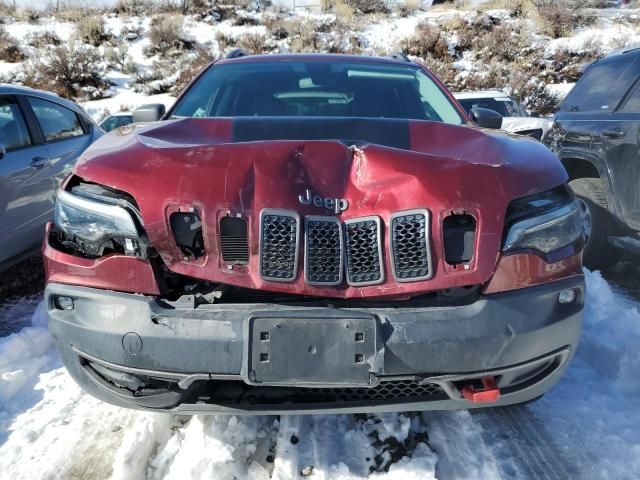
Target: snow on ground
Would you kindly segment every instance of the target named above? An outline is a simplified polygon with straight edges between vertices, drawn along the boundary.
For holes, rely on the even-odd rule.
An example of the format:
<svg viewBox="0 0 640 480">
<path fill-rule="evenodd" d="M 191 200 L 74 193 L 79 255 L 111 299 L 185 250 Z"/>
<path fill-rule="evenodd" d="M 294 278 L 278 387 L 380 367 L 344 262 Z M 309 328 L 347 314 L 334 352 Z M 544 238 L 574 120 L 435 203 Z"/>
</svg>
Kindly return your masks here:
<svg viewBox="0 0 640 480">
<path fill-rule="evenodd" d="M 46 329 L 42 304 L 35 308 L 30 326 L 0 340 L 0 477 L 14 480 L 39 478 L 110 479 L 290 479 L 307 477 L 315 479 L 348 479 L 379 478 L 405 480 L 439 478 L 453 479 L 564 478 L 635 479 L 640 471 L 640 418 L 636 413 L 640 398 L 640 303 L 613 289 L 599 274 L 587 272 L 588 295 L 583 336 L 577 355 L 562 381 L 535 405 L 474 412 L 434 412 L 356 416 L 352 415 L 272 416 L 179 416 L 132 411 L 107 405 L 83 393 L 61 365 Z M 2 310 L 0 315 L 12 316 L 15 310 Z"/>
</svg>

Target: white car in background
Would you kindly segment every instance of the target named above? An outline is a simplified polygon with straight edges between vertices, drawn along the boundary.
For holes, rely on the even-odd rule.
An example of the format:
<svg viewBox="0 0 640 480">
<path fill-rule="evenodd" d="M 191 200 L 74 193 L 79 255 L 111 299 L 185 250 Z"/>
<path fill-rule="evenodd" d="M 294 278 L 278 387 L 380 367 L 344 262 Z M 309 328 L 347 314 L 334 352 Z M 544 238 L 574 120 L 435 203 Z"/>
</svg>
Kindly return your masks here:
<svg viewBox="0 0 640 480">
<path fill-rule="evenodd" d="M 454 93 L 454 96 L 467 112 L 476 107 L 484 108 L 496 111 L 503 116 L 502 129 L 509 132 L 530 136 L 538 140 L 551 128 L 553 121 L 551 118 L 544 118 L 528 112 L 523 106 L 501 91 L 477 91 L 473 92 L 464 92 Z"/>
</svg>

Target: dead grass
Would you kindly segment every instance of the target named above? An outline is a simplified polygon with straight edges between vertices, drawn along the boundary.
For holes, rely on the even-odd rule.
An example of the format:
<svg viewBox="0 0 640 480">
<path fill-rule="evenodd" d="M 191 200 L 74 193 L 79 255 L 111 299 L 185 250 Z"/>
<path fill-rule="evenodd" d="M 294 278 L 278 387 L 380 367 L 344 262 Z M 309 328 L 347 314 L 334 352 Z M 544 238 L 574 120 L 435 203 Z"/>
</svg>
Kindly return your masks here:
<svg viewBox="0 0 640 480">
<path fill-rule="evenodd" d="M 77 23 L 76 32 L 76 37 L 83 42 L 97 47 L 102 45 L 113 38 L 113 35 L 106 29 L 106 25 L 103 18 L 100 16 L 82 16 Z"/>
<path fill-rule="evenodd" d="M 134 16 L 140 16 L 148 14 L 152 11 L 153 5 L 150 1 L 146 0 L 119 0 L 112 9 L 113 12 L 123 15 Z"/>
<path fill-rule="evenodd" d="M 59 36 L 55 32 L 51 31 L 45 31 L 43 32 L 34 32 L 27 37 L 27 42 L 29 46 L 39 49 L 45 48 L 49 46 L 59 46 L 62 42 Z"/>
<path fill-rule="evenodd" d="M 274 47 L 270 43 L 270 39 L 266 35 L 259 33 L 251 33 L 248 33 L 239 37 L 237 41 L 237 46 L 249 53 L 256 54 L 266 53 Z"/>
<path fill-rule="evenodd" d="M 237 47 L 237 41 L 235 37 L 222 31 L 216 31 L 216 41 L 218 42 L 219 52 L 226 52 L 229 48 L 233 48 Z"/>
<path fill-rule="evenodd" d="M 539 27 L 542 32 L 554 38 L 569 36 L 579 27 L 591 25 L 595 23 L 597 17 L 581 8 L 585 5 L 585 1 L 575 0 L 554 1 L 550 0 L 533 0 L 534 5 L 536 6 L 539 18 Z"/>
<path fill-rule="evenodd" d="M 172 51 L 188 49 L 192 46 L 192 42 L 185 39 L 184 22 L 184 17 L 179 14 L 163 14 L 153 17 L 149 31 L 149 38 L 151 45 L 146 49 L 145 53 L 150 56 L 157 54 L 165 56 Z"/>
</svg>

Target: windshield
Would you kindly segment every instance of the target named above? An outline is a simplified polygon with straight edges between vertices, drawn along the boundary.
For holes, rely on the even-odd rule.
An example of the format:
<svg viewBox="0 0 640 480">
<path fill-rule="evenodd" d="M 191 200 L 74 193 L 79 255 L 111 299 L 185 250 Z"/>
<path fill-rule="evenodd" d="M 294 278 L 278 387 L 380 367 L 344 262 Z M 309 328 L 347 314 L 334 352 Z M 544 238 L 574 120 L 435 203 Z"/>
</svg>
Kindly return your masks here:
<svg viewBox="0 0 640 480">
<path fill-rule="evenodd" d="M 319 61 L 278 61 L 235 63 L 215 65 L 207 70 L 178 102 L 171 117 L 224 117 L 247 116 L 267 117 L 280 116 L 323 117 L 363 117 L 430 120 L 454 124 L 463 124 L 463 119 L 447 96 L 429 76 L 415 66 Z"/>
<path fill-rule="evenodd" d="M 509 117 L 524 116 L 521 111 L 521 110 L 516 102 L 510 99 L 480 98 L 476 98 L 472 99 L 460 99 L 458 100 L 468 114 L 472 108 L 484 108 L 496 111 L 497 112 L 504 117 Z"/>
</svg>

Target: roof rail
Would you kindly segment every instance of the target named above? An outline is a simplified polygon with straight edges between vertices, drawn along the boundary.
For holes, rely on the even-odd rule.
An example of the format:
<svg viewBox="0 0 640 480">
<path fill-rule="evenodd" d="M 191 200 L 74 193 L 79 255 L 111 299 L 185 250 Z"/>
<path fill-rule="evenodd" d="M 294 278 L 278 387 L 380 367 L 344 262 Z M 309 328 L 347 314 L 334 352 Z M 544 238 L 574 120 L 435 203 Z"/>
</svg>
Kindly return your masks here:
<svg viewBox="0 0 640 480">
<path fill-rule="evenodd" d="M 242 49 L 238 48 L 230 51 L 226 57 L 228 59 L 238 58 L 246 56 L 248 56 L 248 53 Z"/>
<path fill-rule="evenodd" d="M 396 51 L 390 55 L 390 58 L 400 61 L 404 62 L 408 62 L 411 63 L 411 61 L 407 55 L 407 54 L 402 51 Z"/>
</svg>

